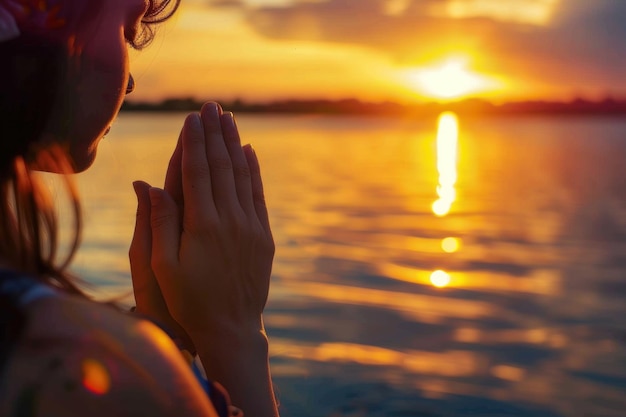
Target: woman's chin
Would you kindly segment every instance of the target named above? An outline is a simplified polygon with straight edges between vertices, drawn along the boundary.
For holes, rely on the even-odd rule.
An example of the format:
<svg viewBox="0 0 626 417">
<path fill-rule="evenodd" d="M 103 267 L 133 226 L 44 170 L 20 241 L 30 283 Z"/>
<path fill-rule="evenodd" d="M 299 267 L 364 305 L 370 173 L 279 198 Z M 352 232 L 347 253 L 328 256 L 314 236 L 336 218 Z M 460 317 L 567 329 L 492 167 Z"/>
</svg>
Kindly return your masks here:
<svg viewBox="0 0 626 417">
<path fill-rule="evenodd" d="M 74 149 L 70 156 L 70 160 L 72 167 L 74 173 L 78 173 L 82 172 L 86 170 L 92 166 L 95 160 L 97 153 L 97 143 L 84 150 L 81 150 L 81 152 L 74 152 Z"/>
</svg>

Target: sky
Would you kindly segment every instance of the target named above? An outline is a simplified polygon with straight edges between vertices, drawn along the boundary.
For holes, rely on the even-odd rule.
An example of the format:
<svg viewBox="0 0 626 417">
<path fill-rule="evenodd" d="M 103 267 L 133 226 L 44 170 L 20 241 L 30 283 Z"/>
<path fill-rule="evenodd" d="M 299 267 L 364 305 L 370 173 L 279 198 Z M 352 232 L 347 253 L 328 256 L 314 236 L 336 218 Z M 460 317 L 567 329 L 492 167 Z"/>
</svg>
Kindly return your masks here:
<svg viewBox="0 0 626 417">
<path fill-rule="evenodd" d="M 160 26 L 154 43 L 145 50 L 131 55 L 131 70 L 137 83 L 134 100 L 156 100 L 168 97 L 193 97 L 200 100 L 229 100 L 264 101 L 286 99 L 327 99 L 356 98 L 367 101 L 391 100 L 399 102 L 442 101 L 473 97 L 485 98 L 495 102 L 542 99 L 567 100 L 577 97 L 596 99 L 609 96 L 626 98 L 626 0 L 182 0 L 182 5 L 174 18 Z"/>
</svg>

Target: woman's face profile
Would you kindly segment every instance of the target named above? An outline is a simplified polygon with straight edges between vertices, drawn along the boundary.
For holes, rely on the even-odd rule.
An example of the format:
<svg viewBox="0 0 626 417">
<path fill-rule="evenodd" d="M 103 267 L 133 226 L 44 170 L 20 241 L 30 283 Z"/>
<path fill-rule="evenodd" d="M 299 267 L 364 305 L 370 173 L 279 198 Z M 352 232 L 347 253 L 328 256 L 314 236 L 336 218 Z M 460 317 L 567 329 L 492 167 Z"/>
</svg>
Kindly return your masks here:
<svg viewBox="0 0 626 417">
<path fill-rule="evenodd" d="M 85 170 L 93 163 L 99 141 L 106 133 L 121 107 L 129 82 L 128 47 L 127 40 L 133 39 L 148 6 L 146 0 L 99 0 L 105 2 L 91 23 L 82 26 L 73 40 L 70 36 L 69 42 L 78 45 L 71 60 L 70 68 L 66 82 L 68 91 L 62 92 L 63 99 L 67 100 L 68 104 L 61 107 L 63 114 L 53 116 L 53 123 L 59 121 L 67 126 L 67 137 L 60 140 L 69 140 L 70 156 L 77 172 Z"/>
</svg>

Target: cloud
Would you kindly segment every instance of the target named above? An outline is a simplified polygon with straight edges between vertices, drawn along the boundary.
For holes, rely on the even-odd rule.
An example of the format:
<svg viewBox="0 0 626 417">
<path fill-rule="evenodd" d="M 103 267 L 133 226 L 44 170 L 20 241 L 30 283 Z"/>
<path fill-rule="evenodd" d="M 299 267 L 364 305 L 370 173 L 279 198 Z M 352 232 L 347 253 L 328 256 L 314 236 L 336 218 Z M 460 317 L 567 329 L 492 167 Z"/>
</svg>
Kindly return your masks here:
<svg viewBox="0 0 626 417">
<path fill-rule="evenodd" d="M 409 1 L 402 5 L 402 13 L 393 13 L 392 6 L 399 2 L 387 2 L 380 0 L 332 0 L 320 2 L 306 2 L 296 3 L 289 7 L 267 7 L 251 10 L 248 15 L 248 22 L 259 33 L 272 39 L 291 39 L 351 43 L 384 50 L 400 56 L 406 55 L 408 51 L 415 48 L 414 42 L 437 30 L 449 31 L 448 19 L 439 19 L 428 16 L 427 10 L 437 4 L 438 0 Z"/>
<path fill-rule="evenodd" d="M 278 40 L 302 40 L 354 44 L 386 53 L 400 65 L 418 65 L 448 53 L 463 52 L 482 57 L 483 70 L 502 73 L 510 77 L 556 85 L 580 85 L 580 92 L 591 86 L 597 89 L 626 89 L 622 74 L 626 68 L 626 0 L 507 0 L 511 6 L 515 5 L 520 13 L 507 15 L 501 5 L 503 0 L 312 0 L 296 1 L 280 6 L 267 6 L 247 7 L 247 22 L 258 33 L 265 37 Z M 515 19 L 524 10 L 528 11 L 526 21 Z M 547 22 L 541 23 L 547 16 L 551 17 Z M 531 22 L 536 14 L 538 22 Z"/>
</svg>

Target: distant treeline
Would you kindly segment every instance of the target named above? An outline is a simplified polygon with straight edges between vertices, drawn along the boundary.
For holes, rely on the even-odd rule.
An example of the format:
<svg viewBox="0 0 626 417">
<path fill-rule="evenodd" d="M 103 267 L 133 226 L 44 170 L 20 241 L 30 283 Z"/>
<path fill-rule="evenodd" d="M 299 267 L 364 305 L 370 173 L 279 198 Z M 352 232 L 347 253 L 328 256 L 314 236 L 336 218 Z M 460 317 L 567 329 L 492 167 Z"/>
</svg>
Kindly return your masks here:
<svg viewBox="0 0 626 417">
<path fill-rule="evenodd" d="M 473 98 L 449 103 L 443 103 L 433 102 L 409 105 L 390 102 L 365 102 L 355 99 L 329 100 L 285 100 L 260 103 L 246 102 L 242 100 L 226 101 L 220 102 L 225 109 L 238 113 L 277 113 L 308 114 L 368 115 L 435 115 L 445 111 L 453 111 L 459 114 L 494 115 L 508 115 L 535 114 L 558 115 L 626 115 L 626 100 L 609 98 L 598 101 L 579 99 L 566 102 L 536 101 L 524 101 L 501 104 L 494 104 L 486 100 Z M 125 101 L 121 111 L 151 111 L 158 112 L 197 111 L 203 103 L 193 98 L 170 98 L 157 103 Z"/>
</svg>

